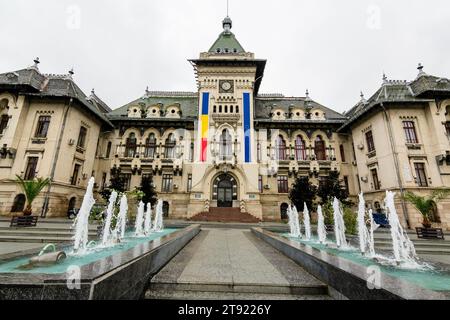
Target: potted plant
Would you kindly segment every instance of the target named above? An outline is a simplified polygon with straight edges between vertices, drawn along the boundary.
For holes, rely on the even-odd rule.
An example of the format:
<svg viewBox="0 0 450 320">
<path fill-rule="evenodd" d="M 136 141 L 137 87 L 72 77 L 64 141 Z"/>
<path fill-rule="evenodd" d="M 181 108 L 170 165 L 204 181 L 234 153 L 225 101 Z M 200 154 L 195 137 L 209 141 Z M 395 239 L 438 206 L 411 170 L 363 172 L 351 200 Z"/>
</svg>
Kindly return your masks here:
<svg viewBox="0 0 450 320">
<path fill-rule="evenodd" d="M 423 216 L 423 220 L 422 224 L 424 228 L 429 229 L 433 226 L 430 220 L 430 216 L 436 204 L 441 200 L 447 197 L 450 193 L 450 189 L 440 189 L 434 191 L 428 196 L 420 196 L 415 194 L 411 192 L 407 192 L 405 195 L 405 199 L 413 205 Z"/>
<path fill-rule="evenodd" d="M 24 180 L 19 176 L 15 176 L 17 177 L 16 181 L 23 191 L 26 197 L 27 203 L 26 207 L 23 212 L 24 216 L 32 216 L 32 204 L 33 202 L 43 189 L 45 187 L 49 185 L 51 179 L 36 178 L 32 180 Z"/>
</svg>

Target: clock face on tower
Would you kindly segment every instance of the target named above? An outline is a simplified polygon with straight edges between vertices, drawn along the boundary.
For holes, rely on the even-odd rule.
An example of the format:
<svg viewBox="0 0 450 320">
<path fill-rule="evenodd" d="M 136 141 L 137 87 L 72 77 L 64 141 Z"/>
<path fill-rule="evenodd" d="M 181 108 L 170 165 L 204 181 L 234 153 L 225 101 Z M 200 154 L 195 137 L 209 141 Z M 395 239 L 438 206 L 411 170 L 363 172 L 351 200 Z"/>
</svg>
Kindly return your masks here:
<svg viewBox="0 0 450 320">
<path fill-rule="evenodd" d="M 232 80 L 220 80 L 219 83 L 219 93 L 233 93 L 234 91 L 234 84 Z"/>
</svg>

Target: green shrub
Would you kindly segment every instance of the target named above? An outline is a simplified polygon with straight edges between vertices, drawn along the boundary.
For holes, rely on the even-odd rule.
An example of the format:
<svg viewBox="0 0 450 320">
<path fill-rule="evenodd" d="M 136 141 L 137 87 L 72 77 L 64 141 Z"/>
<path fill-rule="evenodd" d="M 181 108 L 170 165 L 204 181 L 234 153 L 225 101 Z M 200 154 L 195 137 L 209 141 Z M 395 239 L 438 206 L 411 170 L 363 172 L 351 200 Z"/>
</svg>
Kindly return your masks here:
<svg viewBox="0 0 450 320">
<path fill-rule="evenodd" d="M 345 206 L 343 209 L 343 216 L 346 229 L 346 233 L 352 235 L 356 235 L 357 233 L 357 216 L 356 212 L 353 211 L 352 208 Z"/>
<path fill-rule="evenodd" d="M 322 206 L 322 210 L 324 217 L 324 221 L 325 225 L 334 225 L 334 218 L 333 211 L 333 207 L 331 202 L 328 202 Z"/>
</svg>

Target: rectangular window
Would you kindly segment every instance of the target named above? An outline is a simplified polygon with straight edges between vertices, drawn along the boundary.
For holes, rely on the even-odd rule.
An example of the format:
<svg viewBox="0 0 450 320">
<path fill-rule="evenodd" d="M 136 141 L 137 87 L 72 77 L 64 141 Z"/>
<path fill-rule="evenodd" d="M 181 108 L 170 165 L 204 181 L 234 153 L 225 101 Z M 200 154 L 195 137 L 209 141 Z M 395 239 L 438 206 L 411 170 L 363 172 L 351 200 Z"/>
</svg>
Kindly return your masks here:
<svg viewBox="0 0 450 320">
<path fill-rule="evenodd" d="M 194 162 L 194 143 L 191 143 L 190 147 L 190 151 L 189 158 L 191 163 Z"/>
<path fill-rule="evenodd" d="M 263 191 L 263 177 L 260 175 L 258 178 L 258 182 L 259 192 L 262 193 Z"/>
<path fill-rule="evenodd" d="M 340 148 L 340 153 L 342 162 L 344 163 L 346 162 L 345 153 L 344 147 L 341 143 Z"/>
<path fill-rule="evenodd" d="M 124 189 L 125 191 L 129 191 L 131 187 L 131 173 L 125 173 L 120 175 L 123 183 Z"/>
<path fill-rule="evenodd" d="M 25 172 L 24 179 L 25 180 L 32 180 L 34 179 L 36 175 L 36 171 L 38 162 L 38 157 L 29 157 L 28 160 Z"/>
<path fill-rule="evenodd" d="M 447 121 L 445 124 L 446 133 L 449 138 L 450 136 L 450 121 Z"/>
<path fill-rule="evenodd" d="M 257 160 L 259 163 L 262 159 L 261 146 L 261 145 L 259 142 L 257 145 Z"/>
<path fill-rule="evenodd" d="M 349 189 L 349 183 L 348 176 L 344 176 L 343 178 L 345 187 L 347 192 L 349 193 L 350 192 Z"/>
<path fill-rule="evenodd" d="M 192 189 L 192 174 L 189 174 L 188 177 L 187 190 L 189 193 Z"/>
<path fill-rule="evenodd" d="M 289 191 L 288 181 L 288 177 L 286 176 L 279 176 L 277 177 L 278 187 L 278 193 L 288 193 Z"/>
<path fill-rule="evenodd" d="M 86 128 L 82 126 L 80 128 L 77 144 L 77 147 L 82 148 L 86 147 L 85 146 L 87 133 L 87 128 Z"/>
<path fill-rule="evenodd" d="M 416 175 L 416 181 L 418 186 L 421 187 L 428 187 L 428 183 L 425 170 L 425 164 L 423 163 L 416 163 L 414 164 Z"/>
<path fill-rule="evenodd" d="M 76 164 L 75 164 L 72 177 L 71 180 L 71 185 L 77 185 L 78 183 L 78 178 L 81 166 L 82 165 Z"/>
<path fill-rule="evenodd" d="M 369 131 L 365 133 L 366 139 L 367 144 L 368 152 L 369 153 L 375 152 L 375 147 L 374 142 L 373 135 L 372 131 Z"/>
<path fill-rule="evenodd" d="M 356 179 L 358 183 L 358 193 L 362 192 L 361 191 L 361 184 L 360 177 L 357 173 L 356 178 Z"/>
<path fill-rule="evenodd" d="M 412 144 L 417 144 L 418 142 L 418 140 L 416 132 L 415 125 L 414 121 L 403 121 L 403 127 L 405 134 L 407 143 Z"/>
<path fill-rule="evenodd" d="M 48 133 L 49 126 L 51 117 L 49 116 L 40 116 L 38 120 L 37 128 L 36 129 L 35 138 L 46 138 Z"/>
<path fill-rule="evenodd" d="M 107 174 L 108 173 L 104 172 L 102 174 L 102 190 L 104 190 L 106 188 L 106 184 Z"/>
<path fill-rule="evenodd" d="M 373 186 L 375 190 L 380 190 L 380 185 L 377 172 L 377 169 L 372 169 L 371 172 L 373 182 Z"/>
<path fill-rule="evenodd" d="M 5 114 L 1 116 L 0 121 L 0 134 L 3 134 L 5 130 L 7 127 L 9 120 L 9 116 L 6 114 Z"/>
<path fill-rule="evenodd" d="M 173 182 L 173 176 L 170 174 L 164 174 L 162 178 L 162 192 L 172 192 Z"/>
</svg>

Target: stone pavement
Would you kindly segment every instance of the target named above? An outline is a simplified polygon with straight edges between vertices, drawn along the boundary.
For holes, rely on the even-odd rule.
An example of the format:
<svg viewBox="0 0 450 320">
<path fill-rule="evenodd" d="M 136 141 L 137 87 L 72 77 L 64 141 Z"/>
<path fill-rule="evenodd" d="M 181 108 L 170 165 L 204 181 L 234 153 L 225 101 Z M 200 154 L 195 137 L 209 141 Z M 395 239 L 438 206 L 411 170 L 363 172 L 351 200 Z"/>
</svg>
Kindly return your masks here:
<svg viewBox="0 0 450 320">
<path fill-rule="evenodd" d="M 270 299 L 330 299 L 327 286 L 312 276 L 291 260 L 257 238 L 249 230 L 223 229 L 202 229 L 201 233 L 189 244 L 153 278 L 146 296 L 148 299 L 193 298 L 206 299 L 204 298 L 228 299 L 248 297 L 254 299 L 262 299 L 266 297 Z"/>
</svg>

